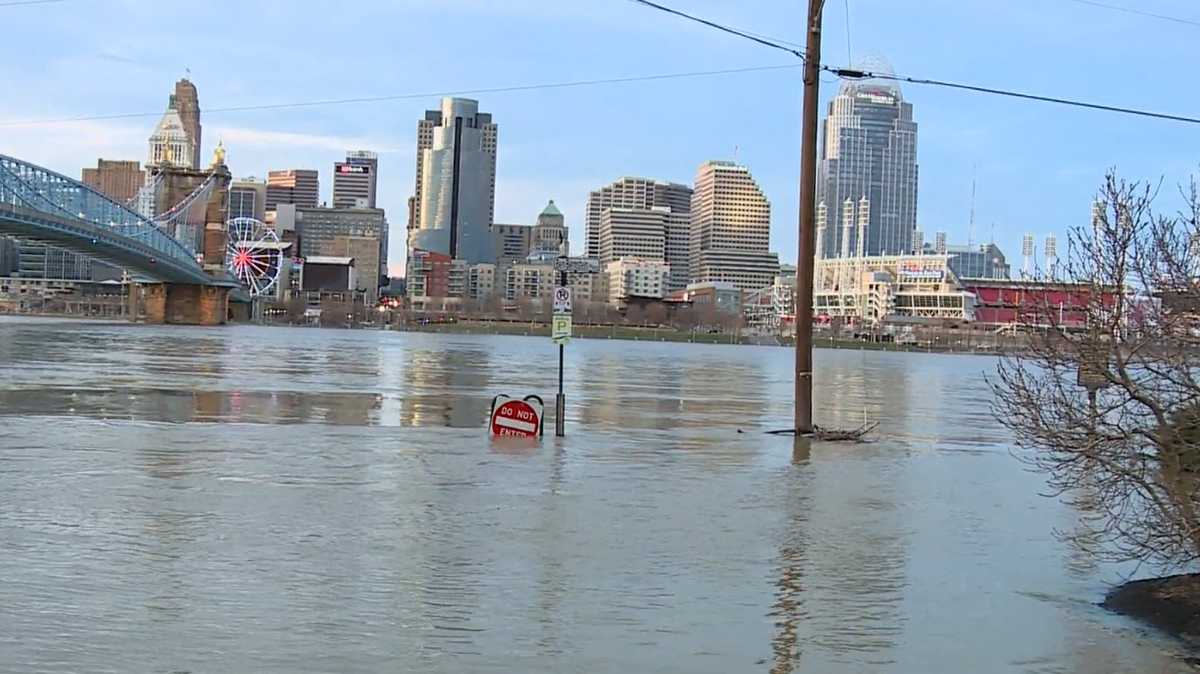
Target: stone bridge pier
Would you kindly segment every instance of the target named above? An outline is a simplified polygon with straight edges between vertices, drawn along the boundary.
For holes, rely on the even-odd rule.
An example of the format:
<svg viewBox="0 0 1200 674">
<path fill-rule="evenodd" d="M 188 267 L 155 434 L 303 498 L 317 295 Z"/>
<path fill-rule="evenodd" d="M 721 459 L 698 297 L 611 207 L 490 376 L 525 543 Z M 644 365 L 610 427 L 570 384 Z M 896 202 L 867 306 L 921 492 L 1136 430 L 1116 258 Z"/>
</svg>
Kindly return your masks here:
<svg viewBox="0 0 1200 674">
<path fill-rule="evenodd" d="M 145 322 L 149 324 L 168 324 L 206 326 L 224 325 L 227 321 L 229 312 L 229 296 L 230 288 L 219 286 L 164 283 L 145 285 L 143 298 Z"/>
<path fill-rule="evenodd" d="M 184 201 L 195 190 L 210 179 L 216 180 L 205 204 L 198 204 L 194 212 L 185 213 L 184 222 L 195 229 L 189 229 L 197 238 L 190 243 L 197 245 L 197 260 L 215 280 L 227 275 L 224 264 L 227 236 L 228 189 L 232 178 L 226 165 L 223 145 L 218 144 L 210 170 L 205 171 L 165 164 L 157 168 L 165 186 L 158 196 L 158 210 L 163 212 Z M 170 283 L 144 285 L 144 315 L 147 323 L 209 326 L 224 325 L 230 317 L 229 287 L 221 285 L 198 285 Z"/>
</svg>

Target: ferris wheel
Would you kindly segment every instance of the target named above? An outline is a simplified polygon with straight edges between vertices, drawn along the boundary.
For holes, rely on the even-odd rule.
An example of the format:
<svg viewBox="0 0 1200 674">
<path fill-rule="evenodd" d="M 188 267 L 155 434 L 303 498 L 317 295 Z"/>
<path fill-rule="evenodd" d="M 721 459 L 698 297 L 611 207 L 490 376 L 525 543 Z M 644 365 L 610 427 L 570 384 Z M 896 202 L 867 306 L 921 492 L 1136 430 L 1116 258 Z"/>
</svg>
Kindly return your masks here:
<svg viewBox="0 0 1200 674">
<path fill-rule="evenodd" d="M 283 265 L 283 254 L 285 245 L 281 243 L 275 231 L 256 219 L 243 217 L 238 217 L 227 222 L 227 236 L 226 267 L 254 297 L 267 295 L 272 291 L 278 281 Z"/>
</svg>

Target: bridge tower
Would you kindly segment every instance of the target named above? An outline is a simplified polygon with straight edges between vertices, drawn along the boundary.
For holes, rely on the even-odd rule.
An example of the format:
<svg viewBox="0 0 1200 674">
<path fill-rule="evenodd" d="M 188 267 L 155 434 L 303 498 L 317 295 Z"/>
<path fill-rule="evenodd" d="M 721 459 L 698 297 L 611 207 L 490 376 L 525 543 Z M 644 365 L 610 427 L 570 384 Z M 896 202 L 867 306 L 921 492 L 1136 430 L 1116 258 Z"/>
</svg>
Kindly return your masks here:
<svg viewBox="0 0 1200 674">
<path fill-rule="evenodd" d="M 176 238 L 189 244 L 196 252 L 197 261 L 214 280 L 226 280 L 225 258 L 227 237 L 228 190 L 232 177 L 226 164 L 224 146 L 219 143 L 209 170 L 199 170 L 172 164 L 169 159 L 154 169 L 162 184 L 155 198 L 155 212 L 163 215 L 176 211 L 163 225 Z M 200 285 L 162 283 L 146 286 L 144 293 L 147 322 L 201 325 L 222 325 L 229 317 L 229 294 L 235 283 Z"/>
</svg>

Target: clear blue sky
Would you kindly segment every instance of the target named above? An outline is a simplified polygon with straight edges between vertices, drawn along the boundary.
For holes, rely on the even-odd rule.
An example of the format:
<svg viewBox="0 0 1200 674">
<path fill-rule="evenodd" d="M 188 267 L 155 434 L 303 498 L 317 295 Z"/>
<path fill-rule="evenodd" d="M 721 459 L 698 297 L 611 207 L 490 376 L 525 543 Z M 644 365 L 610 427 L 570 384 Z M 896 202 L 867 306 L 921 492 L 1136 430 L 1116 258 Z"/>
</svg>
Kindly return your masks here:
<svg viewBox="0 0 1200 674">
<path fill-rule="evenodd" d="M 363 0 L 341 3 L 265 0 L 153 3 L 142 0 L 69 0 L 52 4 L 1 7 L 0 122 L 150 111 L 150 117 L 0 127 L 0 150 L 74 176 L 98 157 L 144 159 L 146 142 L 176 80 L 189 68 L 203 108 L 442 91 L 782 64 L 793 57 L 620 0 Z M 583 239 L 582 217 L 588 191 L 625 174 L 690 183 L 701 161 L 734 156 L 749 166 L 773 203 L 772 245 L 787 262 L 796 258 L 800 72 L 782 71 L 477 96 L 500 125 L 497 221 L 530 223 L 549 198 L 565 211 L 576 251 Z M 1041 236 L 1087 222 L 1091 199 L 1107 167 L 1117 167 L 1126 177 L 1166 181 L 1169 198 L 1200 162 L 1200 127 L 917 86 L 904 87 L 919 123 L 919 223 L 927 233 L 946 229 L 957 244 L 967 241 L 972 169 L 977 166 L 976 242 L 994 237 L 1014 259 L 1025 231 Z M 851 42 L 855 56 L 884 55 L 900 74 L 952 80 L 1200 116 L 1200 93 L 1193 85 L 1200 28 L 1107 10 L 1071 0 L 849 0 Z M 391 260 L 402 259 L 407 198 L 412 194 L 416 119 L 439 102 L 430 97 L 391 102 L 203 115 L 205 160 L 222 137 L 235 176 L 264 175 L 269 168 L 319 168 L 326 199 L 332 165 L 347 148 L 380 152 L 380 200 L 393 226 Z M 668 0 L 667 4 L 751 31 L 802 43 L 803 0 Z M 847 61 L 847 30 L 843 0 L 827 0 L 824 62 L 838 65 Z M 1148 11 L 1200 20 L 1200 6 L 1191 0 L 1107 0 Z M 833 95 L 838 83 L 827 76 L 822 99 Z"/>
</svg>

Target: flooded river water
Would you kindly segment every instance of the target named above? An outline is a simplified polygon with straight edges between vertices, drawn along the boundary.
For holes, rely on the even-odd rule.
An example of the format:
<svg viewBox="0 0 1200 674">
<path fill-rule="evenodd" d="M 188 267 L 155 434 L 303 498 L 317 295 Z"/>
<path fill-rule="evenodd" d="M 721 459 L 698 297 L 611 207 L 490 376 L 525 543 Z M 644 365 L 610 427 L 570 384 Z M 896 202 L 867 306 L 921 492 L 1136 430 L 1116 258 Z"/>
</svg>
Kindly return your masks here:
<svg viewBox="0 0 1200 674">
<path fill-rule="evenodd" d="M 996 362 L 977 356 L 818 351 L 818 422 L 855 427 L 865 418 L 883 422 L 876 442 L 858 446 L 814 444 L 807 452 L 763 431 L 790 426 L 792 355 L 789 349 L 579 340 L 567 347 L 567 435 L 530 448 L 490 442 L 483 425 L 492 395 L 538 393 L 552 402 L 557 364 L 549 339 L 249 327 L 179 328 L 0 318 L 0 671 L 25 672 L 960 672 L 1191 672 L 1174 642 L 1094 605 L 1129 569 L 1101 566 L 1053 535 L 1076 526 L 1077 513 L 1039 494 L 1045 483 L 1011 456 L 1008 435 L 990 416 L 985 375 Z"/>
</svg>

